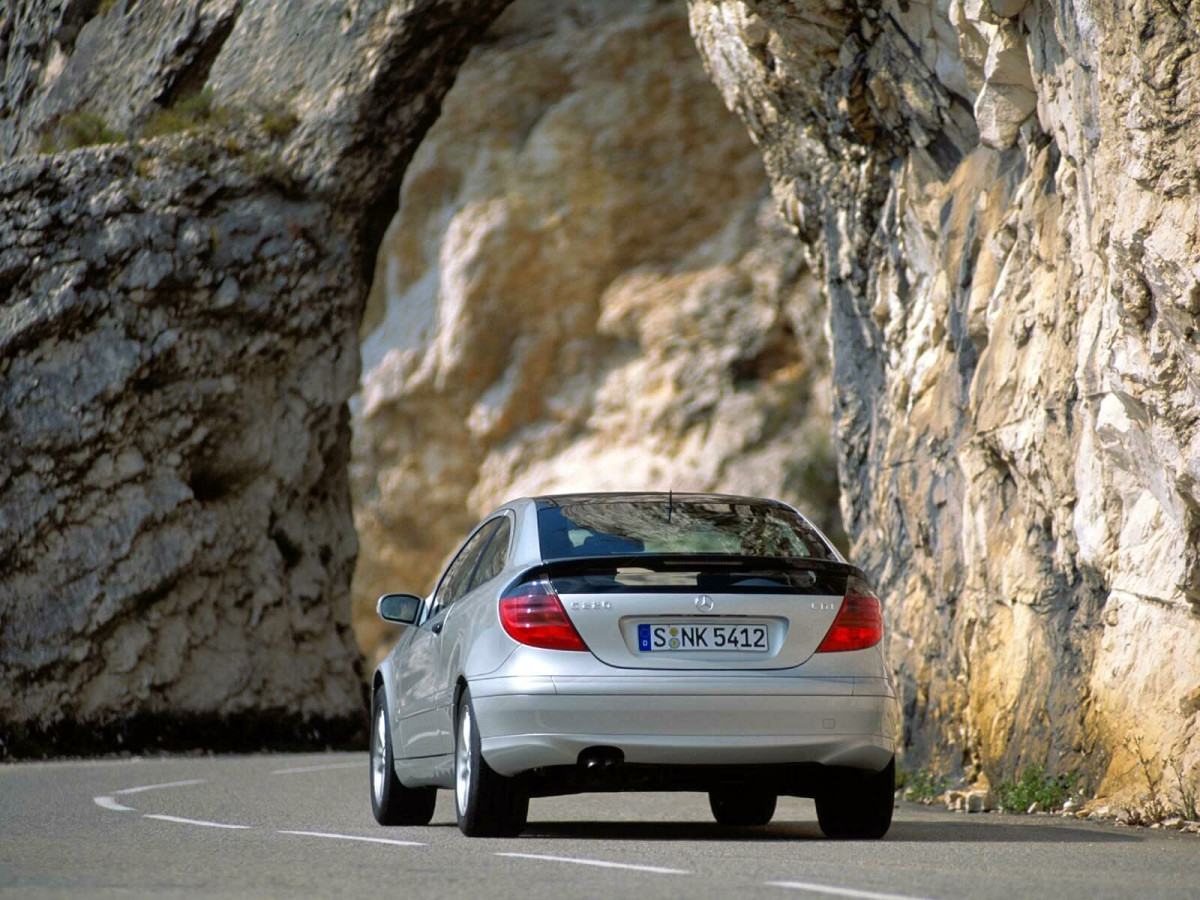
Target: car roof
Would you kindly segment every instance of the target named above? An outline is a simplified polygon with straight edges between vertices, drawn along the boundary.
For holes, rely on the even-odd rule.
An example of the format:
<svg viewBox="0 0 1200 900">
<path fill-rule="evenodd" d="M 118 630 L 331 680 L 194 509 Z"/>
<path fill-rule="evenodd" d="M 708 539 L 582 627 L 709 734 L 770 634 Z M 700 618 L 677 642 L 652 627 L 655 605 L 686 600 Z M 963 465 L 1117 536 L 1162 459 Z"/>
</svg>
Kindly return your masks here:
<svg viewBox="0 0 1200 900">
<path fill-rule="evenodd" d="M 781 507 L 786 506 L 782 502 L 767 498 L 711 493 L 659 492 L 600 492 L 546 495 L 527 498 L 535 503 L 538 509 L 582 503 L 594 503 L 630 501 L 634 502 L 666 502 L 669 498 L 675 502 L 688 503 L 742 503 Z"/>
</svg>

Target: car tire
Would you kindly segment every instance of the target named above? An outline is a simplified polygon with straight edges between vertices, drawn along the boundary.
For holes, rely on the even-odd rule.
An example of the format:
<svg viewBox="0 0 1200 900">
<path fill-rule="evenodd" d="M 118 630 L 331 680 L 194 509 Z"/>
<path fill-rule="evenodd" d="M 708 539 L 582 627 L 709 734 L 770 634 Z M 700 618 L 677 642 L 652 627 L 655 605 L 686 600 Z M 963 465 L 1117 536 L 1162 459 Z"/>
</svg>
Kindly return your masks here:
<svg viewBox="0 0 1200 900">
<path fill-rule="evenodd" d="M 519 787 L 514 779 L 502 776 L 491 769 L 481 755 L 481 739 L 471 698 L 468 690 L 461 696 L 456 719 L 455 742 L 455 796 L 458 825 L 463 834 L 474 837 L 516 836 L 524 828 L 527 820 L 529 797 Z"/>
<path fill-rule="evenodd" d="M 377 822 L 382 825 L 427 825 L 432 818 L 438 790 L 433 787 L 408 788 L 401 783 L 395 772 L 392 735 L 388 723 L 388 707 L 384 690 L 376 690 L 373 701 L 370 753 L 370 788 L 372 811 Z"/>
<path fill-rule="evenodd" d="M 776 811 L 777 795 L 760 791 L 723 789 L 709 792 L 709 801 L 713 816 L 719 824 L 729 826 L 756 826 L 768 824 Z"/>
<path fill-rule="evenodd" d="M 889 831 L 893 813 L 895 782 L 895 758 L 881 772 L 864 775 L 850 775 L 837 781 L 837 786 L 815 798 L 819 825 L 825 836 L 834 839 L 880 839 Z"/>
</svg>

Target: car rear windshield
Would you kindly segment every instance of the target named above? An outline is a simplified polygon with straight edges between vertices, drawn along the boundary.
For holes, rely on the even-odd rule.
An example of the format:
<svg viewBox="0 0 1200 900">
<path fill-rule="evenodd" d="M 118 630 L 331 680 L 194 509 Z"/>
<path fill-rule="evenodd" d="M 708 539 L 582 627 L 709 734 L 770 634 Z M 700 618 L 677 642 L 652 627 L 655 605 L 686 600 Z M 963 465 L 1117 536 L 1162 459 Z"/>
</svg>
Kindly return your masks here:
<svg viewBox="0 0 1200 900">
<path fill-rule="evenodd" d="M 687 554 L 805 558 L 832 560 L 837 558 L 811 525 L 786 507 L 736 500 L 693 500 L 665 497 L 661 499 L 542 501 L 537 509 L 542 559 L 614 556 Z"/>
</svg>

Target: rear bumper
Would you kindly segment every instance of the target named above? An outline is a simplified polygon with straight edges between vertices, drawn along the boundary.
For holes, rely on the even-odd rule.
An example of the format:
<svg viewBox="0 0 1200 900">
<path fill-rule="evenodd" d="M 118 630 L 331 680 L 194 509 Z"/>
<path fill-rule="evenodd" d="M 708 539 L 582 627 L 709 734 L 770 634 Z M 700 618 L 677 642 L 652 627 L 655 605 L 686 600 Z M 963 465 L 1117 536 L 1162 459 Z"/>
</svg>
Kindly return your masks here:
<svg viewBox="0 0 1200 900">
<path fill-rule="evenodd" d="M 686 678 L 663 684 L 660 679 L 607 678 L 596 684 L 546 677 L 486 678 L 470 686 L 485 759 L 496 772 L 511 776 L 534 768 L 574 765 L 583 750 L 596 746 L 617 747 L 630 764 L 733 765 L 808 763 L 880 771 L 893 756 L 899 705 L 891 695 L 856 696 L 843 684 L 824 684 L 831 694 L 820 693 L 822 679 L 784 678 Z"/>
</svg>

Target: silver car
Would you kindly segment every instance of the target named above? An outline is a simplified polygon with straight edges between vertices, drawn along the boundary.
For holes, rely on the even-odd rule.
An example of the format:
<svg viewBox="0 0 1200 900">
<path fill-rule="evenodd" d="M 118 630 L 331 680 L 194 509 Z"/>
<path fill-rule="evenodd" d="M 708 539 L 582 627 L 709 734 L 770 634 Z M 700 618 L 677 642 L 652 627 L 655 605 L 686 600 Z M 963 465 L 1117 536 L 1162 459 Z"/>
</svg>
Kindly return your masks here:
<svg viewBox="0 0 1200 900">
<path fill-rule="evenodd" d="M 457 552 L 428 598 L 388 593 L 377 602 L 382 619 L 410 626 L 373 675 L 370 802 L 380 824 L 428 824 L 439 788 L 454 789 L 459 828 L 471 836 L 513 835 L 525 827 L 530 798 L 587 791 L 684 790 L 707 792 L 717 823 L 745 826 L 769 823 L 780 795 L 813 797 L 822 831 L 834 838 L 879 838 L 892 820 L 897 699 L 884 653 L 881 603 L 862 576 L 803 515 L 777 501 L 720 495 L 644 493 L 557 495 L 514 500 L 486 517 Z"/>
</svg>

